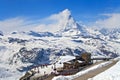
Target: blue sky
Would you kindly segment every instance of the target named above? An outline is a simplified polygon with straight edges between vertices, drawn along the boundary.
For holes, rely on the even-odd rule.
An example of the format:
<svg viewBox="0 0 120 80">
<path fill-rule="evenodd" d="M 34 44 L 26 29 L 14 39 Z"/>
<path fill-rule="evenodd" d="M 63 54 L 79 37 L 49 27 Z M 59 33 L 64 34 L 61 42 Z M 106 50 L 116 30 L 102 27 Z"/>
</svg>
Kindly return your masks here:
<svg viewBox="0 0 120 80">
<path fill-rule="evenodd" d="M 72 12 L 72 14 L 76 20 L 82 20 L 87 21 L 86 19 L 90 20 L 92 19 L 96 19 L 98 18 L 100 14 L 107 13 L 113 13 L 120 12 L 120 0 L 0 0 L 0 20 L 4 19 L 9 18 L 20 16 L 28 17 L 33 18 L 43 18 L 55 13 L 57 13 L 67 8 L 68 9 Z"/>
<path fill-rule="evenodd" d="M 87 23 L 95 21 L 101 19 L 107 18 L 109 17 L 102 14 L 119 14 L 120 12 L 120 0 L 0 0 L 0 22 L 10 19 L 18 17 L 28 18 L 32 20 L 36 20 L 45 18 L 51 15 L 59 12 L 65 9 L 69 9 L 71 11 L 72 15 L 75 19 L 75 20 L 80 21 L 84 21 L 82 22 Z"/>
</svg>

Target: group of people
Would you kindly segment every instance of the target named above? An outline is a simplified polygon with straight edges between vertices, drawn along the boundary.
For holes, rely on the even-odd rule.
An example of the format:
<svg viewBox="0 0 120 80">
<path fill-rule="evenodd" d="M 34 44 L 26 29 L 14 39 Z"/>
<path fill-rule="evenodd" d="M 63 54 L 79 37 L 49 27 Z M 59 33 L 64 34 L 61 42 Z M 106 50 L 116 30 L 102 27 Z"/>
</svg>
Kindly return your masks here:
<svg viewBox="0 0 120 80">
<path fill-rule="evenodd" d="M 54 74 L 56 73 L 56 63 L 52 64 L 51 65 L 49 64 L 38 65 L 38 66 L 32 67 L 32 69 L 31 69 L 26 73 L 29 74 L 31 77 L 34 76 L 36 73 L 42 76 L 39 77 L 39 80 L 42 80 L 43 79 L 44 80 L 44 78 Z M 48 68 L 52 71 L 49 73 L 45 70 Z M 50 65 L 50 66 L 49 66 Z M 49 67 L 48 66 L 49 66 Z M 46 68 L 46 69 L 45 68 Z M 51 69 L 50 68 L 51 68 Z"/>
</svg>

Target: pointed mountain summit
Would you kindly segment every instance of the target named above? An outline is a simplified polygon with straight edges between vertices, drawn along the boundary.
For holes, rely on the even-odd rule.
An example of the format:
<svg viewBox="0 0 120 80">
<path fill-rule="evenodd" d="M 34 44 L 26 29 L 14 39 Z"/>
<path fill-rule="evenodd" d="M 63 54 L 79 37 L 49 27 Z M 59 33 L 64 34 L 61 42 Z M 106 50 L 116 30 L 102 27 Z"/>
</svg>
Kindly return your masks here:
<svg viewBox="0 0 120 80">
<path fill-rule="evenodd" d="M 35 32 L 39 32 L 40 34 L 41 30 L 43 32 L 49 32 L 56 36 L 76 36 L 85 34 L 87 32 L 84 26 L 83 25 L 79 25 L 74 19 L 71 15 L 71 12 L 67 9 L 64 10 L 56 14 L 54 14 L 50 16 L 46 19 L 46 24 L 44 24 L 41 26 L 39 26 L 37 27 Z M 48 20 L 48 24 L 47 22 Z"/>
<path fill-rule="evenodd" d="M 64 36 L 70 36 L 79 35 L 83 33 L 84 32 L 86 32 L 84 28 L 82 27 L 84 26 L 81 26 L 77 23 L 76 22 L 72 16 L 71 17 L 71 12 L 67 9 L 65 9 L 65 10 L 61 12 L 58 14 L 55 15 L 58 17 L 59 17 L 58 22 L 58 26 L 59 28 L 58 33 Z"/>
<path fill-rule="evenodd" d="M 72 28 L 77 28 L 76 23 L 71 15 L 71 12 L 67 9 L 65 9 L 65 10 L 61 12 L 58 14 L 61 18 L 59 21 L 61 25 L 61 26 L 62 29 L 60 30 L 65 31 L 70 30 Z"/>
</svg>

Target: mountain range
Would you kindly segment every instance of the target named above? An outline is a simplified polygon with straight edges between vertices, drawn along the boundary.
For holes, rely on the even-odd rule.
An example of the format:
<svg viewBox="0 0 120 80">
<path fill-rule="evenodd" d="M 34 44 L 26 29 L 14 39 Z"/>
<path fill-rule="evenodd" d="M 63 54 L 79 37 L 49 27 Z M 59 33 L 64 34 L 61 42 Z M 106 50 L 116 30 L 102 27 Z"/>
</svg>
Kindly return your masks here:
<svg viewBox="0 0 120 80">
<path fill-rule="evenodd" d="M 24 71 L 31 67 L 32 66 L 36 65 L 43 64 L 47 63 L 48 64 L 52 63 L 56 61 L 58 57 L 65 55 L 70 55 L 74 56 L 79 55 L 84 52 L 88 52 L 92 54 L 92 56 L 103 56 L 116 57 L 120 55 L 120 28 L 108 29 L 107 28 L 97 29 L 89 27 L 83 26 L 85 25 L 79 24 L 77 23 L 72 16 L 70 11 L 67 9 L 65 9 L 65 10 L 57 14 L 56 13 L 56 17 L 60 17 L 59 19 L 55 28 L 57 27 L 57 30 L 52 32 L 53 31 L 48 31 L 44 32 L 39 30 L 37 31 L 34 30 L 34 29 L 31 31 L 17 32 L 13 32 L 9 34 L 4 34 L 4 32 L 0 31 L 0 60 L 1 66 L 6 65 L 7 65 L 6 68 L 9 69 L 16 69 L 20 71 Z M 8 67 L 11 66 L 13 67 Z"/>
</svg>

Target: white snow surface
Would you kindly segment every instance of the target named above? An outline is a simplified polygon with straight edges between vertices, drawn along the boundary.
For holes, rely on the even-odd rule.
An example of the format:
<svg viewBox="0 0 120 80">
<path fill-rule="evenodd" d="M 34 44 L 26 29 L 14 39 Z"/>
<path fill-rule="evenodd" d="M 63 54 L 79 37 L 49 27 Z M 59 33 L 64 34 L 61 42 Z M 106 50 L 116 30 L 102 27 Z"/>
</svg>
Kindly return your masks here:
<svg viewBox="0 0 120 80">
<path fill-rule="evenodd" d="M 1 64 L 0 65 L 0 80 L 19 80 L 22 75 L 23 77 L 24 73 L 22 73 L 16 70 L 14 66 L 14 69 L 13 66 L 8 65 L 4 64 L 5 65 Z"/>
<path fill-rule="evenodd" d="M 120 58 L 119 61 L 113 66 L 107 70 L 103 72 L 92 78 L 88 79 L 89 80 L 120 80 Z"/>
</svg>

